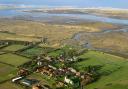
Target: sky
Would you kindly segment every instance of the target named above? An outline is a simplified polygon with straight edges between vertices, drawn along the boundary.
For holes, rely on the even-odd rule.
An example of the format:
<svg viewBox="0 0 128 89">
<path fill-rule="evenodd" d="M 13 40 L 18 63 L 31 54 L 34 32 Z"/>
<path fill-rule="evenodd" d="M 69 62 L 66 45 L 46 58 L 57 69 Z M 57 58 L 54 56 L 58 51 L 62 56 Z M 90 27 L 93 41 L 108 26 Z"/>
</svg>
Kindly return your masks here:
<svg viewBox="0 0 128 89">
<path fill-rule="evenodd" d="M 63 6 L 78 7 L 85 7 L 83 8 L 90 7 L 106 7 L 119 8 L 123 8 L 128 9 L 128 0 L 0 0 L 0 4 L 9 4 L 24 5 L 28 5 L 43 6 Z"/>
</svg>

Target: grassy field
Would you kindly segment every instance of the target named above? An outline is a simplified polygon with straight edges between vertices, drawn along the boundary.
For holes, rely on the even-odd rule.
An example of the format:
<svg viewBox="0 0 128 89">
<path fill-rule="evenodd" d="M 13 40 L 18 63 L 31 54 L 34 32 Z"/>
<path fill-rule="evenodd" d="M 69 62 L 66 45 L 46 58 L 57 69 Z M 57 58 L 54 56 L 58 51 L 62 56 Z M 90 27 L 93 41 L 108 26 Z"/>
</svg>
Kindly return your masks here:
<svg viewBox="0 0 128 89">
<path fill-rule="evenodd" d="M 20 56 L 13 54 L 10 53 L 6 54 L 0 55 L 0 62 L 2 62 L 16 66 L 18 66 L 30 60 L 30 59 L 25 58 L 25 57 Z"/>
<path fill-rule="evenodd" d="M 85 67 L 87 67 L 91 65 L 94 66 L 98 65 L 102 66 L 99 72 L 101 75 L 100 79 L 99 79 L 95 82 L 86 86 L 85 89 L 128 89 L 128 69 L 128 59 L 127 59 L 109 54 L 97 51 L 88 50 L 87 52 L 79 56 L 79 58 L 85 59 L 84 60 L 80 62 L 74 63 L 74 65 L 78 70 L 83 71 L 84 71 Z M 0 55 L 0 62 L 6 63 L 9 64 L 16 66 L 18 66 L 30 60 L 30 59 L 25 58 L 14 54 L 8 53 L 6 54 L 4 54 Z M 55 49 L 49 48 L 44 48 L 36 46 L 30 49 L 24 51 L 21 53 L 27 56 L 31 56 L 38 55 L 43 52 L 50 51 L 52 51 L 52 52 L 49 53 L 50 56 L 55 56 L 55 57 L 59 55 L 64 51 L 60 50 L 62 49 L 54 51 L 53 50 Z M 6 80 L 10 79 L 15 76 L 16 72 L 16 68 L 9 65 L 4 64 L 0 63 L 0 82 Z M 29 74 L 28 78 L 33 78 L 39 80 L 40 80 L 41 84 L 45 84 L 51 86 L 52 88 L 56 86 L 54 86 L 55 80 L 51 78 L 51 79 L 44 75 L 42 75 L 38 73 L 34 73 L 30 75 Z M 7 82 L 0 84 L 0 89 L 22 89 L 22 87 L 11 83 L 12 82 L 7 81 Z M 7 47 L 6 50 L 14 51 L 19 49 L 23 47 L 24 46 L 11 45 L 13 46 L 9 46 L 7 50 Z"/>
<path fill-rule="evenodd" d="M 128 89 L 128 74 L 127 76 L 128 72 L 128 63 L 127 59 L 126 59 L 112 55 L 96 51 L 90 51 L 80 56 L 81 58 L 85 58 L 85 60 L 81 62 L 75 64 L 78 69 L 82 71 L 83 71 L 83 69 L 89 65 L 99 65 L 103 66 L 99 71 L 102 75 L 102 77 L 97 81 L 85 87 L 85 89 Z"/>
<path fill-rule="evenodd" d="M 10 66 L 0 63 L 0 82 L 5 81 L 3 80 L 7 80 L 15 76 L 16 72 L 16 68 Z"/>
<path fill-rule="evenodd" d="M 8 81 L 9 82 L 7 82 L 0 84 L 0 89 L 24 89 L 24 88 L 20 86 Z"/>
<path fill-rule="evenodd" d="M 53 48 L 47 47 L 40 47 L 36 46 L 38 47 L 34 47 L 26 50 L 21 53 L 22 54 L 28 57 L 31 57 L 42 54 L 43 53 L 44 53 L 54 50 Z"/>
<path fill-rule="evenodd" d="M 61 50 L 58 50 L 48 53 L 49 57 L 50 56 L 56 57 L 62 54 L 64 52 Z"/>
<path fill-rule="evenodd" d="M 2 50 L 9 51 L 15 51 L 25 48 L 23 47 L 27 47 L 23 45 L 14 44 L 9 46 L 8 46 L 2 49 Z"/>
</svg>

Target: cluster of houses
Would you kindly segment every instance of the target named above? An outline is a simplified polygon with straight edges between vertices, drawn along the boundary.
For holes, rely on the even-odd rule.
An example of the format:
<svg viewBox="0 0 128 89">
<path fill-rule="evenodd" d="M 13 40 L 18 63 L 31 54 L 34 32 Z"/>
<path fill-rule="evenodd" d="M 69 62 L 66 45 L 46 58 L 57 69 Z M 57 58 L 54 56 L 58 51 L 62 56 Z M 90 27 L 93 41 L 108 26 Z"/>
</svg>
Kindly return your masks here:
<svg viewBox="0 0 128 89">
<path fill-rule="evenodd" d="M 63 65 L 68 62 L 69 63 L 73 63 L 78 61 L 79 59 L 75 56 L 74 56 L 70 58 L 66 58 L 62 56 L 64 55 L 61 55 L 57 57 L 53 57 L 46 55 L 39 55 L 41 56 L 37 56 L 33 61 L 37 63 L 34 64 L 36 64 L 36 68 L 33 70 L 31 71 L 39 73 L 43 76 L 46 75 L 48 79 L 52 78 L 56 78 L 56 87 L 62 87 L 70 85 L 73 86 L 77 85 L 83 89 L 83 85 L 84 86 L 92 82 L 93 81 L 94 81 L 93 75 L 91 73 L 87 72 L 81 72 L 77 70 L 71 66 L 67 66 L 57 67 L 56 65 L 58 64 Z M 19 69 L 19 70 L 17 74 L 18 75 L 17 77 L 12 79 L 12 82 L 21 84 L 32 88 L 33 89 L 49 89 L 49 87 L 44 87 L 44 85 L 41 85 L 39 81 L 35 79 L 28 79 L 26 76 L 30 74 L 30 70 L 26 70 L 29 68 L 23 68 Z M 61 77 L 61 79 L 57 79 L 60 77 Z M 32 65 L 30 62 L 29 65 Z"/>
<path fill-rule="evenodd" d="M 17 77 L 13 78 L 12 81 L 13 83 L 19 84 L 23 86 L 26 86 L 27 87 L 27 89 L 50 89 L 49 86 L 45 86 L 40 84 L 40 81 L 36 79 L 32 79 L 32 78 L 26 78 L 27 75 L 29 75 L 29 70 L 23 68 L 23 69 L 19 69 L 19 71 L 17 72 Z M 28 88 L 29 87 L 29 88 Z"/>
<path fill-rule="evenodd" d="M 47 75 L 50 79 L 51 77 L 56 78 L 60 76 L 64 77 L 63 80 L 59 80 L 57 81 L 58 83 L 57 82 L 58 85 L 56 86 L 60 87 L 67 86 L 69 84 L 73 86 L 76 84 L 74 83 L 79 83 L 79 86 L 83 85 L 82 86 L 88 85 L 87 84 L 92 82 L 94 80 L 91 73 L 82 73 L 78 71 L 77 71 L 73 68 L 71 67 L 67 68 L 69 67 L 61 68 L 58 69 L 50 65 L 46 66 L 44 66 L 37 68 L 37 71 L 35 72 L 41 73 L 43 75 Z M 77 79 L 77 82 L 72 80 L 72 77 Z"/>
<path fill-rule="evenodd" d="M 71 67 L 66 66 L 57 68 L 58 67 L 54 66 L 54 63 L 58 63 L 62 64 L 66 61 L 67 61 L 67 59 L 63 58 L 62 55 L 61 55 L 55 59 L 52 57 L 48 56 L 44 55 L 46 56 L 41 57 L 43 56 L 38 56 L 36 59 L 36 64 L 37 66 L 34 72 L 40 73 L 42 76 L 45 75 L 48 77 L 46 78 L 54 78 L 58 79 L 56 78 L 61 77 L 63 78 L 61 80 L 57 80 L 56 83 L 56 87 L 62 87 L 70 85 L 74 86 L 77 82 L 77 85 L 82 87 L 93 81 L 94 81 L 94 78 L 93 78 L 91 73 L 86 73 L 88 72 L 83 73 L 78 71 L 72 67 L 70 66 Z M 20 84 L 22 84 L 26 86 L 31 86 L 32 88 L 33 89 L 46 89 L 44 88 L 34 88 L 38 86 L 41 87 L 39 84 L 39 81 L 35 79 L 36 80 L 32 79 L 27 79 L 23 77 L 29 75 L 29 70 L 23 68 L 18 71 L 18 77 L 17 77 L 13 79 L 12 78 L 12 82 L 17 82 L 17 81 L 19 82 L 20 80 Z M 77 57 L 75 57 L 68 59 L 69 62 L 70 61 L 77 61 Z M 48 89 L 50 88 L 45 88 Z M 80 88 L 82 89 L 84 88 Z"/>
<path fill-rule="evenodd" d="M 75 82 L 80 84 L 79 85 L 79 86 L 83 86 L 87 85 L 87 84 L 92 82 L 94 80 L 91 73 L 86 73 L 88 72 L 83 73 L 79 71 L 78 71 L 72 67 L 70 66 L 71 67 L 66 66 L 57 68 L 58 67 L 54 66 L 54 63 L 61 63 L 59 64 L 63 63 L 62 64 L 66 61 L 68 61 L 66 60 L 73 62 L 71 61 L 75 62 L 73 61 L 78 61 L 78 58 L 76 57 L 75 56 L 69 59 L 65 59 L 61 54 L 60 56 L 54 59 L 53 57 L 46 56 L 42 59 L 41 57 L 37 57 L 37 61 L 38 59 L 37 63 L 38 67 L 36 68 L 36 72 L 37 72 L 43 75 L 47 75 L 49 78 L 54 77 L 52 78 L 57 78 L 61 76 L 62 78 L 63 76 L 63 80 L 59 80 L 57 81 L 57 85 L 58 87 L 67 86 L 69 84 L 73 86 L 75 85 Z M 75 81 L 73 81 L 72 78 L 74 79 L 78 79 Z M 47 60 L 47 64 L 46 64 L 45 60 Z M 55 61 L 59 61 L 60 62 L 55 62 Z"/>
</svg>

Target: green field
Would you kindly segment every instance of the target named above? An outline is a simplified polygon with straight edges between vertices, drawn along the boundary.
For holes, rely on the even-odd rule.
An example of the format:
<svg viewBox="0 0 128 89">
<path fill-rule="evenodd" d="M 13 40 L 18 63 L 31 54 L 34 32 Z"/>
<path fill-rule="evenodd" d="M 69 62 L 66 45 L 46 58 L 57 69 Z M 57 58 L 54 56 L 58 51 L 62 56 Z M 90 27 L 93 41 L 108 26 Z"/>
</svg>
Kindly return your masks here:
<svg viewBox="0 0 128 89">
<path fill-rule="evenodd" d="M 85 85 L 85 89 L 128 89 L 128 59 L 127 59 L 109 54 L 97 51 L 92 51 L 90 50 L 85 53 L 79 56 L 79 58 L 82 58 L 83 60 L 79 62 L 74 63 L 73 66 L 74 67 L 78 70 L 82 72 L 85 71 L 85 68 L 91 65 L 92 66 L 101 66 L 100 70 L 97 71 L 101 74 L 101 76 L 97 81 L 86 86 Z M 10 79 L 16 75 L 16 68 L 12 66 L 17 66 L 21 65 L 26 62 L 30 60 L 30 59 L 20 56 L 11 53 L 7 53 L 5 54 L 1 54 L 0 57 L 0 82 Z M 55 49 L 49 48 L 44 48 L 36 46 L 36 47 L 31 48 L 26 50 L 20 53 L 22 54 L 29 57 L 32 57 L 40 54 L 43 53 L 49 52 L 48 55 L 56 57 L 63 53 L 63 49 L 59 49 L 55 51 L 52 51 Z M 51 86 L 53 89 L 55 82 L 55 81 L 52 77 L 51 79 L 47 76 L 36 73 L 33 73 L 26 78 L 32 78 L 36 79 L 40 81 L 42 85 L 45 84 Z M 0 85 L 0 89 L 22 89 L 22 87 L 18 85 L 12 84 L 12 83 L 8 81 L 1 84 Z M 24 48 L 26 46 L 16 45 L 12 45 L 7 47 L 3 50 L 14 51 Z M 13 65 L 11 66 L 9 65 Z M 4 63 L 6 64 L 3 64 Z"/>
<path fill-rule="evenodd" d="M 61 50 L 58 50 L 51 52 L 47 55 L 51 56 L 56 57 L 63 53 L 63 51 Z"/>
<path fill-rule="evenodd" d="M 2 50 L 9 51 L 16 51 L 20 49 L 22 49 L 27 46 L 22 45 L 14 44 L 9 46 L 8 46 L 2 49 Z"/>
<path fill-rule="evenodd" d="M 1 84 L 0 85 L 0 89 L 24 89 L 24 88 L 9 81 Z"/>
<path fill-rule="evenodd" d="M 26 50 L 21 53 L 22 54 L 28 57 L 31 57 L 42 54 L 42 53 L 46 53 L 55 49 L 47 47 L 46 48 L 40 47 L 34 47 L 30 49 L 28 49 Z"/>
<path fill-rule="evenodd" d="M 0 56 L 0 62 L 6 63 L 9 64 L 16 66 L 18 66 L 30 60 L 31 59 L 28 59 L 24 57 L 13 54 L 9 53 L 1 55 Z"/>
<path fill-rule="evenodd" d="M 10 79 L 15 76 L 16 72 L 16 68 L 10 66 L 0 63 L 0 82 L 2 82 L 2 81 Z"/>
<path fill-rule="evenodd" d="M 85 67 L 87 67 L 89 65 L 99 65 L 103 66 L 99 71 L 102 75 L 100 79 L 97 81 L 91 84 L 86 86 L 85 89 L 128 89 L 128 63 L 127 59 L 126 59 L 112 55 L 96 51 L 88 51 L 88 52 L 80 56 L 80 58 L 85 58 L 85 60 L 81 62 L 75 64 L 75 65 L 79 70 L 83 71 Z"/>
</svg>

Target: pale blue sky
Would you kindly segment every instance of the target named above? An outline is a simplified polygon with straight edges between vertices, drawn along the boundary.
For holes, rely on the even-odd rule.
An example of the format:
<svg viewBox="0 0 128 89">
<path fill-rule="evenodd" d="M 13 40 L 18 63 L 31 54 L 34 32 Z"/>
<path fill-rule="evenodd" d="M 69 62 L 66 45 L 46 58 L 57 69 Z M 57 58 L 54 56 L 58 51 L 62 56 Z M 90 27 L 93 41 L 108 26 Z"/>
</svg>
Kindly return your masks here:
<svg viewBox="0 0 128 89">
<path fill-rule="evenodd" d="M 16 5 L 20 4 L 31 5 L 35 5 L 50 6 L 67 6 L 82 7 L 106 7 L 121 8 L 127 8 L 128 10 L 128 0 L 0 0 L 0 4 L 18 4 Z"/>
</svg>

